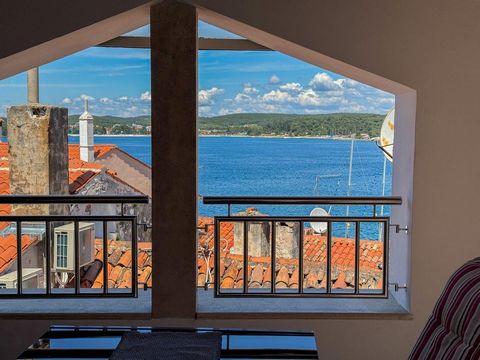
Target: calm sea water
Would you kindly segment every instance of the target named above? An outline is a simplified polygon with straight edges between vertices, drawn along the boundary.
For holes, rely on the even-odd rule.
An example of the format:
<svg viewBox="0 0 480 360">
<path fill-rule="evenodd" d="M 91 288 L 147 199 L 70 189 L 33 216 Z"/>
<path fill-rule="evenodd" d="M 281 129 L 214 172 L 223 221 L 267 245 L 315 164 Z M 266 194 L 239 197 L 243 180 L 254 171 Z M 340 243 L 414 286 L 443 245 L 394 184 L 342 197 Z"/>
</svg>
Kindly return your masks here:
<svg viewBox="0 0 480 360">
<path fill-rule="evenodd" d="M 351 142 L 340 140 L 285 138 L 224 137 L 200 137 L 198 149 L 199 157 L 199 195 L 208 196 L 346 196 L 348 192 L 348 176 Z M 351 196 L 382 196 L 382 178 L 384 162 L 383 152 L 373 142 L 355 141 L 353 155 Z M 96 143 L 116 144 L 124 150 L 148 164 L 151 164 L 151 138 L 147 136 L 103 136 L 94 138 Z M 263 213 L 271 215 L 308 215 L 315 206 L 255 206 Z M 204 205 L 199 202 L 199 215 L 226 215 L 226 206 Z M 378 238 L 378 226 L 361 226 L 361 235 L 365 238 Z M 349 215 L 363 215 L 372 213 L 372 207 L 349 207 Z M 391 194 L 391 162 L 386 163 L 386 195 Z M 345 216 L 347 209 L 344 205 L 331 208 L 324 206 L 332 215 Z M 335 224 L 334 235 L 345 236 L 345 224 Z M 244 210 L 247 205 L 231 207 L 233 212 Z M 78 143 L 78 137 L 70 137 L 70 143 Z M 354 235 L 351 227 L 349 237 Z M 388 214 L 389 208 L 383 209 Z"/>
</svg>

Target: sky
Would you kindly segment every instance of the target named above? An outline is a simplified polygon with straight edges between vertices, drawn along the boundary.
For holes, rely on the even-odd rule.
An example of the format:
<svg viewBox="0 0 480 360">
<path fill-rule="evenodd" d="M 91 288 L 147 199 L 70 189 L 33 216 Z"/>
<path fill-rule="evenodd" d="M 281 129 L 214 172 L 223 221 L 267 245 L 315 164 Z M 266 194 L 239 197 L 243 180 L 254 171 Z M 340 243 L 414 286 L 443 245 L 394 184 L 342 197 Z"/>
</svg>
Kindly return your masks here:
<svg viewBox="0 0 480 360">
<path fill-rule="evenodd" d="M 384 114 L 394 106 L 394 96 L 390 94 L 280 53 L 272 51 L 199 51 L 199 86 L 198 100 L 200 116 L 213 116 L 235 113 L 256 112 L 309 114 L 343 112 Z M 126 117 L 150 114 L 150 55 L 148 49 L 90 48 L 40 67 L 40 102 L 67 107 L 70 115 L 83 112 L 83 99 L 88 96 L 90 112 L 95 115 L 112 115 Z M 26 103 L 26 74 L 22 73 L 0 81 L 0 116 L 5 116 L 8 106 Z M 238 38 L 240 37 L 200 21 L 199 26 L 199 37 Z M 150 30 L 147 26 L 127 34 L 138 36 L 148 36 Z"/>
</svg>

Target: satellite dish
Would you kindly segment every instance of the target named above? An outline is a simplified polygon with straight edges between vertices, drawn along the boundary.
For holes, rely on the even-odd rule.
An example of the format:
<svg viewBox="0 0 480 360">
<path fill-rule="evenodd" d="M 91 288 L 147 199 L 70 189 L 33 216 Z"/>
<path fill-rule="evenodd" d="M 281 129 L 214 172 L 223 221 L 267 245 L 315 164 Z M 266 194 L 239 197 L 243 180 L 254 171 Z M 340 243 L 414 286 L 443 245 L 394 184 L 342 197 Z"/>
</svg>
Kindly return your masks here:
<svg viewBox="0 0 480 360">
<path fill-rule="evenodd" d="M 381 129 L 380 135 L 380 139 L 378 145 L 382 150 L 384 154 L 389 161 L 392 161 L 393 157 L 394 133 L 394 126 L 395 110 L 393 107 L 387 114 L 383 122 Z"/>
<path fill-rule="evenodd" d="M 316 233 L 322 234 L 326 232 L 328 228 L 328 226 L 326 222 L 311 222 L 310 224 L 313 229 Z M 321 208 L 315 208 L 311 211 L 310 216 L 315 217 L 324 217 L 329 216 L 329 214 L 325 209 Z"/>
</svg>

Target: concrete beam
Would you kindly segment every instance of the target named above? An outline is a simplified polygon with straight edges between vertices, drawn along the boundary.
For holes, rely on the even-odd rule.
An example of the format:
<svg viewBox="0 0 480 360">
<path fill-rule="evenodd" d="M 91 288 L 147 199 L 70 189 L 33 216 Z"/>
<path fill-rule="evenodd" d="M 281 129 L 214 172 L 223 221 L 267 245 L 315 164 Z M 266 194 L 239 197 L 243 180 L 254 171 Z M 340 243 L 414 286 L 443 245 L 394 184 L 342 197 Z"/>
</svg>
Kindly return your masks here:
<svg viewBox="0 0 480 360">
<path fill-rule="evenodd" d="M 152 316 L 158 318 L 194 318 L 196 311 L 196 283 L 197 165 L 197 12 L 194 6 L 172 0 L 168 0 L 151 7 L 151 68 L 152 118 L 152 202 L 153 222 L 152 237 L 153 247 L 152 251 L 153 259 Z"/>
<path fill-rule="evenodd" d="M 198 38 L 198 50 L 218 50 L 241 51 L 271 51 L 271 49 L 246 39 L 227 39 L 205 38 Z M 130 36 L 121 36 L 97 45 L 99 47 L 108 47 L 129 48 L 150 49 L 150 37 Z"/>
</svg>

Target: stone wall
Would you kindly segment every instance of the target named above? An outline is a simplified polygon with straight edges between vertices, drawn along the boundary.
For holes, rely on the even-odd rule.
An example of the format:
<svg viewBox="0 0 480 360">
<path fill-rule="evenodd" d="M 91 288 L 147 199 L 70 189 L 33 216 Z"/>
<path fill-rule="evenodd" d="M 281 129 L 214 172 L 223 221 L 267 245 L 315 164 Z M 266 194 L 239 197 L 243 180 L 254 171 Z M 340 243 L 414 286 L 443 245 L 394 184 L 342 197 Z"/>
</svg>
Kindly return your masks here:
<svg viewBox="0 0 480 360">
<path fill-rule="evenodd" d="M 28 194 L 37 195 L 60 194 L 68 194 L 68 144 L 67 137 L 68 115 L 67 109 L 37 104 L 13 106 L 8 110 L 9 158 L 10 178 L 10 190 L 12 194 Z M 18 205 L 13 209 L 16 214 L 49 214 L 49 205 Z"/>
<path fill-rule="evenodd" d="M 89 181 L 77 194 L 78 196 L 93 195 L 141 195 L 125 184 L 118 182 L 110 176 L 102 172 Z M 71 207 L 70 211 L 72 215 L 121 215 L 120 206 L 113 204 L 102 204 L 90 205 L 78 204 Z M 125 206 L 125 215 L 137 215 L 137 222 L 151 224 L 152 220 L 151 202 L 147 205 L 141 204 L 131 204 Z M 110 223 L 108 227 L 109 234 L 116 233 L 119 240 L 131 240 L 131 228 L 128 223 L 119 223 L 115 224 Z M 145 231 L 142 226 L 137 226 L 137 237 L 138 241 L 143 242 L 151 241 L 151 230 Z M 96 224 L 96 237 L 102 237 L 102 228 L 101 224 Z"/>
</svg>

